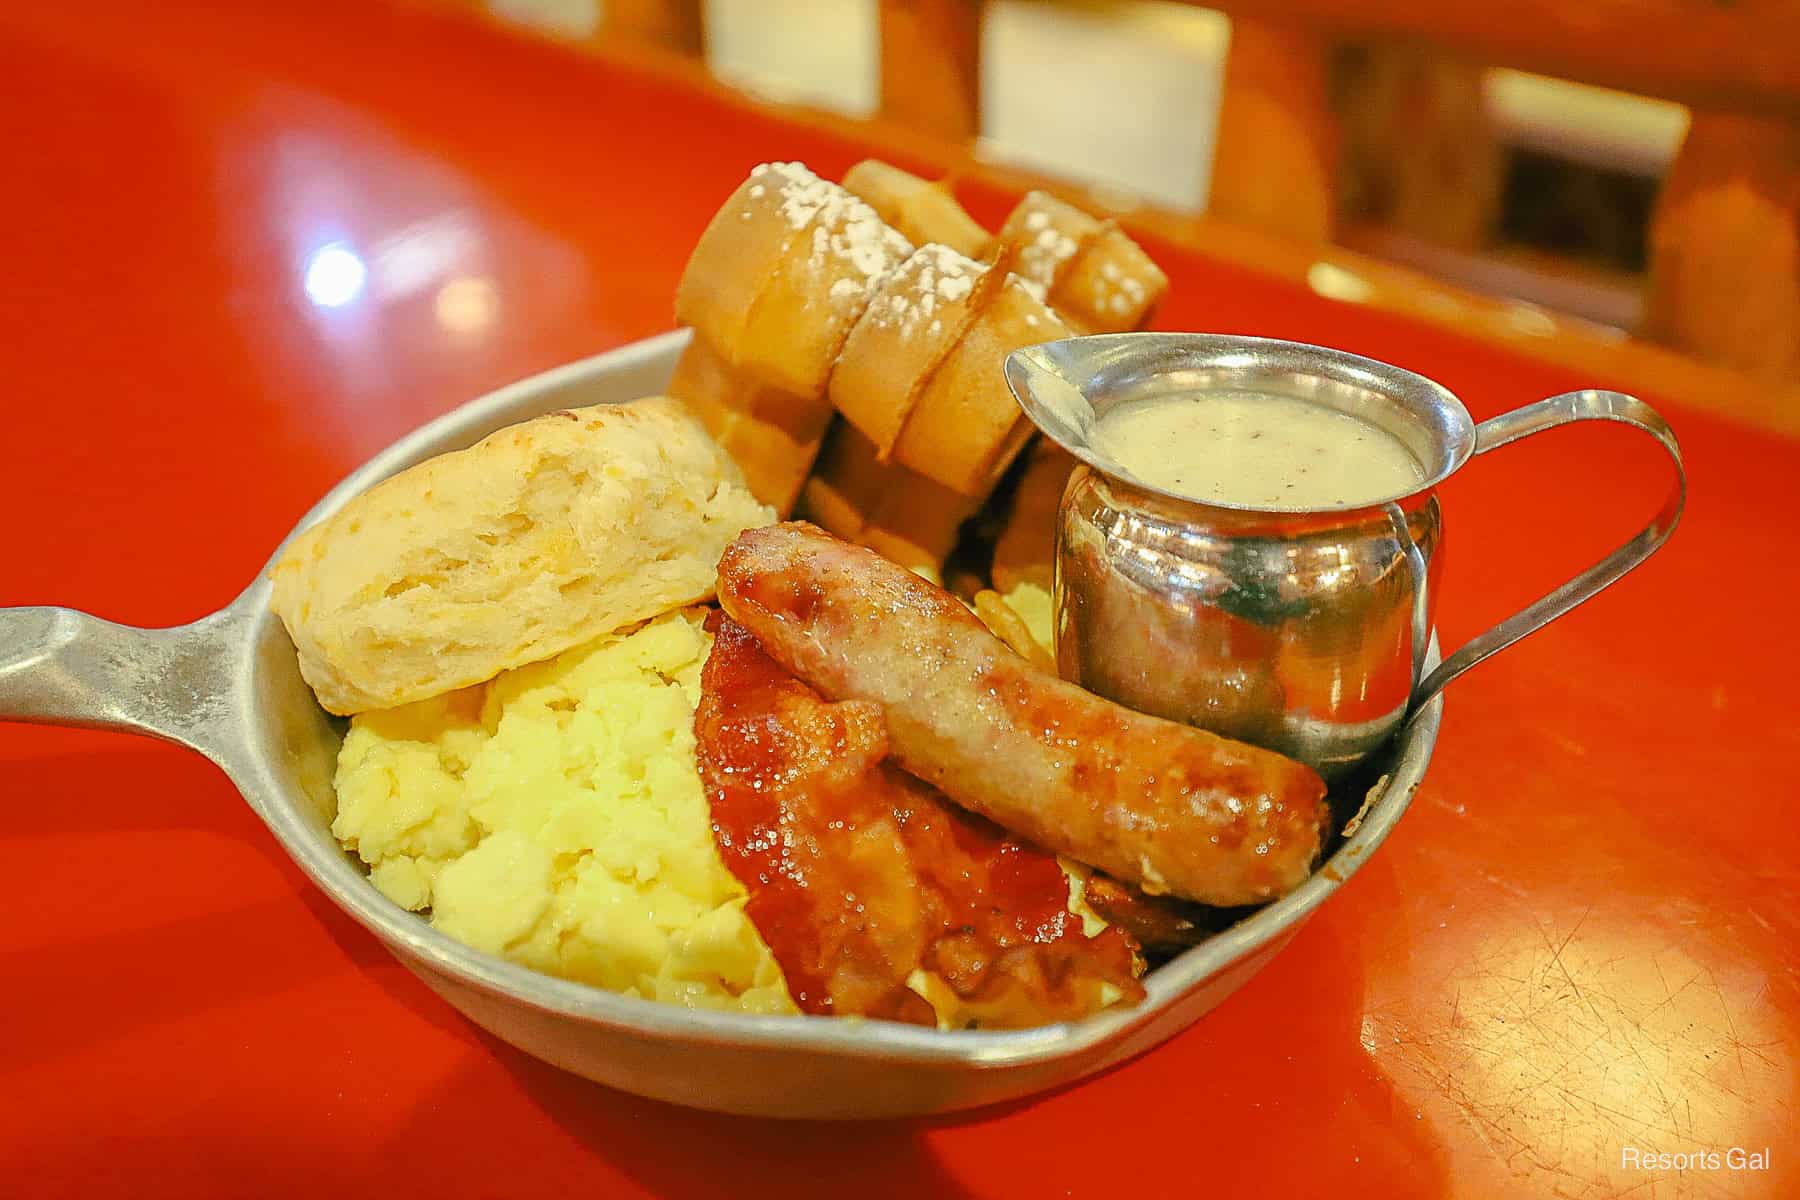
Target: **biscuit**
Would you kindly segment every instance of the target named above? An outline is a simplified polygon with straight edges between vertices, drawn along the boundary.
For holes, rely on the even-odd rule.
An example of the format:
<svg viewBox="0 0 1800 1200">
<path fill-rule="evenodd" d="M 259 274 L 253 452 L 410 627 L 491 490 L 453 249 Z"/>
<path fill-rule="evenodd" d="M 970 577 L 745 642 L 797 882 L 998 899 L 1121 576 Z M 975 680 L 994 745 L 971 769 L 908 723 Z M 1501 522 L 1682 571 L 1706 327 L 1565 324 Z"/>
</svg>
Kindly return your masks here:
<svg viewBox="0 0 1800 1200">
<path fill-rule="evenodd" d="M 397 706 L 474 684 L 672 609 L 710 599 L 722 549 L 744 528 L 771 523 L 775 513 L 751 495 L 736 464 L 676 400 L 659 397 L 551 414 L 500 430 L 474 446 L 430 459 L 374 486 L 293 540 L 273 568 L 273 605 L 298 649 L 303 676 L 327 710 L 340 714 Z"/>
</svg>

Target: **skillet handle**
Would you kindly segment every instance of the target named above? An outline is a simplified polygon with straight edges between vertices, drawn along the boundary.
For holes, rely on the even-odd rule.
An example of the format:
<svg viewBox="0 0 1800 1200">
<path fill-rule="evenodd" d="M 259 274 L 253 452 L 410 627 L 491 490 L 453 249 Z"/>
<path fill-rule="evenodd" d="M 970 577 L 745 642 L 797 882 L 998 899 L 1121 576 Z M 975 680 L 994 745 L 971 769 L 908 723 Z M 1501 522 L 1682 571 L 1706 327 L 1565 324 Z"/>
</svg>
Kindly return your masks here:
<svg viewBox="0 0 1800 1200">
<path fill-rule="evenodd" d="M 19 721 L 120 730 L 162 738 L 217 758 L 219 738 L 208 736 L 224 726 L 236 692 L 235 679 L 240 656 L 233 635 L 242 618 L 230 608 L 186 626 L 164 629 L 125 627 L 67 607 L 0 608 L 0 721 Z"/>
</svg>

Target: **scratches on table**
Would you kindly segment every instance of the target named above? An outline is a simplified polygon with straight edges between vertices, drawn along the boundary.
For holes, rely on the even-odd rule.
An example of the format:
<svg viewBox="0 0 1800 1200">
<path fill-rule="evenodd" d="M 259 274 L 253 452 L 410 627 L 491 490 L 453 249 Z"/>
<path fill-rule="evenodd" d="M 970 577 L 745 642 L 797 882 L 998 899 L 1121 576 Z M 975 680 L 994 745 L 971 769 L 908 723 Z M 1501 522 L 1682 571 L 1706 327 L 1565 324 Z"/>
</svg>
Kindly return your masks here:
<svg viewBox="0 0 1800 1200">
<path fill-rule="evenodd" d="M 1714 961 L 1702 943 L 1611 917 L 1591 905 L 1548 916 L 1514 898 L 1454 964 L 1444 964 L 1436 998 L 1373 1005 L 1362 1023 L 1363 1048 L 1428 1115 L 1464 1121 L 1489 1160 L 1457 1164 L 1457 1176 L 1486 1170 L 1531 1192 L 1562 1197 L 1703 1197 L 1761 1194 L 1785 1169 L 1780 1161 L 1760 1181 L 1722 1164 L 1730 1147 L 1784 1149 L 1793 1142 L 1795 1079 L 1770 981 L 1746 962 Z M 1716 1151 L 1721 1166 L 1664 1170 L 1627 1165 L 1627 1147 L 1648 1154 Z"/>
</svg>

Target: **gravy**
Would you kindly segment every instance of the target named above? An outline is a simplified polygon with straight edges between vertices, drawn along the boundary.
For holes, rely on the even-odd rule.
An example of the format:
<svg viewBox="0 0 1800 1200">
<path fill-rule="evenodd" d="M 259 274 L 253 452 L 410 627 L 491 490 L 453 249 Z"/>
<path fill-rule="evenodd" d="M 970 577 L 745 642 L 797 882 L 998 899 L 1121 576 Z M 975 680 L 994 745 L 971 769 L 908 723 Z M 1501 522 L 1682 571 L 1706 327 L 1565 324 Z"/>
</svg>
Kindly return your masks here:
<svg viewBox="0 0 1800 1200">
<path fill-rule="evenodd" d="M 1305 400 L 1247 392 L 1222 392 L 1199 397 L 1179 396 L 1134 402 L 1106 414 L 1093 429 L 1092 446 L 1141 482 L 1203 502 L 1283 509 L 1355 507 L 1406 494 L 1424 481 L 1424 470 L 1402 443 L 1390 433 L 1349 414 Z"/>
</svg>

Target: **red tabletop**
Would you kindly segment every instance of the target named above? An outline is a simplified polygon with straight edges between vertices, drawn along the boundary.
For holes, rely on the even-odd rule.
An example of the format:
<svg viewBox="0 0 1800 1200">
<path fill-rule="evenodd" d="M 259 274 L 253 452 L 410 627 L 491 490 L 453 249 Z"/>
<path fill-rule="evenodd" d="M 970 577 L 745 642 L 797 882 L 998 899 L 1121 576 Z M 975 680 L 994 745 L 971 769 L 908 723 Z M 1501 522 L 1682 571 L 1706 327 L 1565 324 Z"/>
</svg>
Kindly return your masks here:
<svg viewBox="0 0 1800 1200">
<path fill-rule="evenodd" d="M 214 767 L 173 747 L 113 735 L 0 725 L 0 1190 L 21 1195 L 391 1195 L 794 1196 L 1669 1196 L 1794 1195 L 1800 1188 L 1793 1047 L 1800 1032 L 1795 602 L 1800 565 L 1793 525 L 1800 445 L 1706 417 L 1681 395 L 1648 395 L 1678 426 L 1693 487 L 1687 519 L 1664 554 L 1612 591 L 1455 684 L 1428 781 L 1391 841 L 1256 980 L 1175 1041 L 1100 1079 L 1027 1103 L 945 1120 L 833 1126 L 730 1119 L 646 1102 L 568 1077 L 476 1032 L 312 890 Z M 404 430 L 500 383 L 666 328 L 681 263 L 712 209 L 757 160 L 795 157 L 833 174 L 861 156 L 857 146 L 735 104 L 451 19 L 341 0 L 269 7 L 93 1 L 0 11 L 0 412 L 0 604 L 63 603 L 143 626 L 187 621 L 232 598 L 304 508 L 349 468 Z M 1610 547 L 1654 510 L 1665 470 L 1649 440 L 1612 428 L 1555 433 L 1482 460 L 1444 488 L 1450 541 L 1440 628 L 1452 646 Z M 1604 384 L 1161 246 L 1174 285 L 1161 325 L 1291 336 L 1355 349 L 1439 377 L 1480 416 L 1579 384 Z M 1648 1170 L 1623 1165 L 1632 1152 L 1721 1155 L 1718 1169 Z M 1730 1169 L 1732 1146 L 1773 1154 L 1768 1170 Z M 1009 198 L 975 191 L 977 215 L 995 218 Z"/>
</svg>

